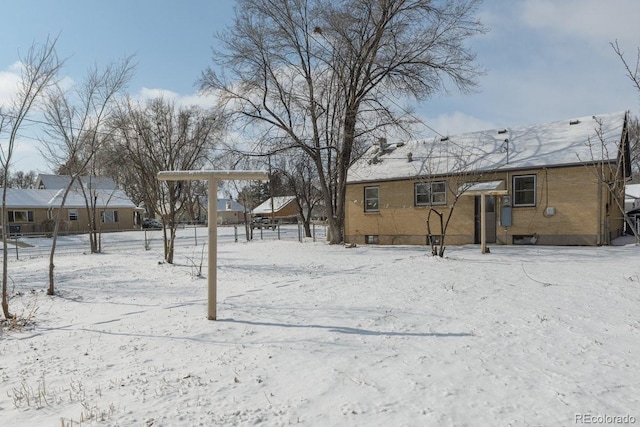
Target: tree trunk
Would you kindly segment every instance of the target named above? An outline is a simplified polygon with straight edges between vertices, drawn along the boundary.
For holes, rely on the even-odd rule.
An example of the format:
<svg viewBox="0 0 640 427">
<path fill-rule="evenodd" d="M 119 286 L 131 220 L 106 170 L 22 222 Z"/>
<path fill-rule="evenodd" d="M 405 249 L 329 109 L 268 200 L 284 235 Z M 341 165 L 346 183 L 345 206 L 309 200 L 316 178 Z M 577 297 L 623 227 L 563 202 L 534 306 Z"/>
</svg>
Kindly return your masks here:
<svg viewBox="0 0 640 427">
<path fill-rule="evenodd" d="M 312 237 L 311 231 L 310 220 L 308 219 L 303 219 L 303 225 L 305 233 L 305 237 L 309 238 Z"/>
<path fill-rule="evenodd" d="M 56 216 L 52 238 L 52 245 L 50 253 L 49 262 L 49 287 L 47 291 L 47 295 L 55 295 L 54 276 L 54 259 L 57 242 L 58 230 L 58 223 L 59 225 L 58 216 L 60 215 L 56 215 Z"/>
<path fill-rule="evenodd" d="M 8 250 L 7 233 L 8 215 L 5 207 L 6 205 L 6 185 L 3 189 L 2 216 L 2 221 L 3 227 L 2 231 L 3 253 L 3 271 L 2 294 L 2 306 L 3 314 L 6 319 L 12 319 L 13 315 L 9 311 L 7 291 L 8 271 Z M 5 171 L 5 183 L 7 175 Z"/>
</svg>

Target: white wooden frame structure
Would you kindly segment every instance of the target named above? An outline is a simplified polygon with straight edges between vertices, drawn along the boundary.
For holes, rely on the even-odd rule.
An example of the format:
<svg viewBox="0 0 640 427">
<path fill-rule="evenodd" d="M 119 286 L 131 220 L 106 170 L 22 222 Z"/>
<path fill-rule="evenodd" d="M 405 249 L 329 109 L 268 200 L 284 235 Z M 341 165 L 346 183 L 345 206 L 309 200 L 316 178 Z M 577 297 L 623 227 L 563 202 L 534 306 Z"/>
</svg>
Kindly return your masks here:
<svg viewBox="0 0 640 427">
<path fill-rule="evenodd" d="M 216 320 L 217 316 L 216 312 L 217 298 L 217 188 L 219 180 L 268 180 L 269 176 L 266 172 L 260 171 L 238 171 L 195 170 L 191 171 L 163 171 L 159 172 L 157 178 L 161 181 L 187 181 L 191 180 L 208 181 L 208 320 Z"/>
<path fill-rule="evenodd" d="M 463 195 L 474 196 L 480 196 L 481 204 L 480 208 L 481 212 L 481 222 L 480 226 L 481 236 L 481 254 L 490 253 L 487 247 L 486 224 L 486 196 L 501 196 L 503 197 L 508 196 L 508 191 L 503 188 L 505 184 L 503 181 L 490 181 L 488 182 L 477 182 L 470 185 L 464 190 Z"/>
</svg>

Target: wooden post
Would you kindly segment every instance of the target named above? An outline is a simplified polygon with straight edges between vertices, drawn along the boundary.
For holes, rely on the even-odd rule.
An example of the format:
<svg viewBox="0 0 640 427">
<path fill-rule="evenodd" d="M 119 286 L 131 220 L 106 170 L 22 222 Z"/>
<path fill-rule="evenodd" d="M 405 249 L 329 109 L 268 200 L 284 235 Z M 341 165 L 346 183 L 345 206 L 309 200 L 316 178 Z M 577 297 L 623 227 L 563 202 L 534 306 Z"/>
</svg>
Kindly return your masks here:
<svg viewBox="0 0 640 427">
<path fill-rule="evenodd" d="M 216 310 L 217 306 L 217 188 L 218 180 L 211 177 L 208 181 L 208 240 L 209 238 L 208 247 L 208 320 L 216 320 L 217 316 Z M 215 198 L 210 195 L 216 194 Z"/>
<path fill-rule="evenodd" d="M 486 194 L 483 192 L 480 197 L 481 197 L 481 208 L 480 206 L 481 214 L 481 222 L 480 226 L 481 230 L 481 253 L 483 254 L 487 253 L 486 238 L 486 199 Z"/>
<path fill-rule="evenodd" d="M 216 308 L 217 304 L 217 185 L 220 180 L 265 180 L 269 179 L 269 175 L 262 171 L 215 171 L 198 170 L 194 171 L 159 171 L 157 179 L 163 181 L 204 180 L 208 181 L 208 236 L 209 240 L 208 245 L 208 320 L 217 320 Z"/>
</svg>

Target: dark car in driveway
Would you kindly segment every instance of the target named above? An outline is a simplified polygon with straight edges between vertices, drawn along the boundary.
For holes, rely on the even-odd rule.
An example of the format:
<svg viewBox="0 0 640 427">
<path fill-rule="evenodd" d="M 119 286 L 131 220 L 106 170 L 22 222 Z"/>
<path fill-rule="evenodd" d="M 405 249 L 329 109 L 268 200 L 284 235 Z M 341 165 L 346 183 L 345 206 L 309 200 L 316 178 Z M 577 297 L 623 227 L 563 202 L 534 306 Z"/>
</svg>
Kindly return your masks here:
<svg viewBox="0 0 640 427">
<path fill-rule="evenodd" d="M 162 229 L 163 227 L 161 222 L 153 218 L 147 218 L 142 221 L 142 228 L 145 229 Z"/>
<path fill-rule="evenodd" d="M 263 228 L 275 230 L 277 227 L 277 222 L 271 222 L 270 218 L 257 217 L 252 220 L 251 224 L 251 228 L 254 229 L 256 228 L 261 229 Z"/>
</svg>

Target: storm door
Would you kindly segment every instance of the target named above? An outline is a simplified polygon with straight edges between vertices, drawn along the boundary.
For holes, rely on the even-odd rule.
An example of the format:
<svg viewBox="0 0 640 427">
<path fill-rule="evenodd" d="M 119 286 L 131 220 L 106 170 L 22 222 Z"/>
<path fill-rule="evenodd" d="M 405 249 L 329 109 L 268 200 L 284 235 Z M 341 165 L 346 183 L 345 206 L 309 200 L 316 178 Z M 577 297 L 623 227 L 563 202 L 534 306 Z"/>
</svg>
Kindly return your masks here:
<svg viewBox="0 0 640 427">
<path fill-rule="evenodd" d="M 485 225 L 486 239 L 486 243 L 495 243 L 497 230 L 496 221 L 496 197 L 487 195 L 485 198 L 485 216 L 486 221 Z M 480 231 L 481 223 L 481 196 L 475 196 L 474 211 L 475 222 L 474 237 L 474 244 L 481 244 L 481 235 Z"/>
</svg>

